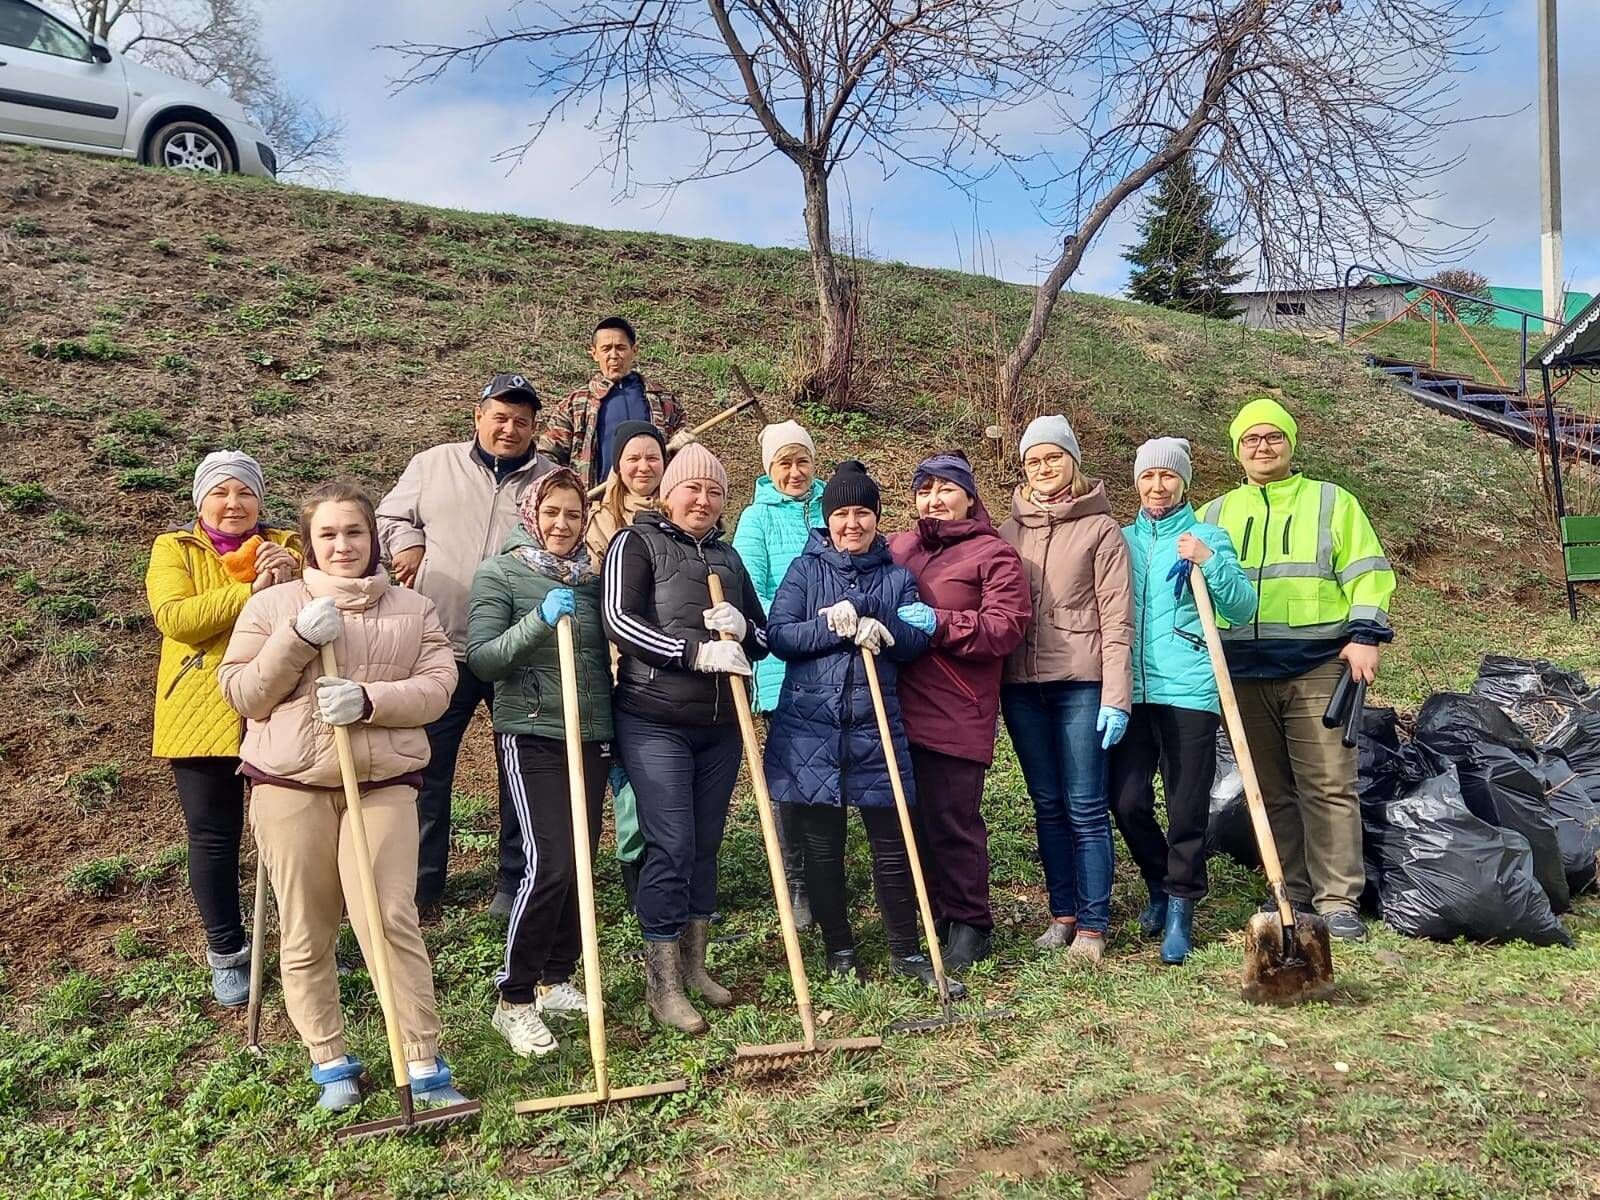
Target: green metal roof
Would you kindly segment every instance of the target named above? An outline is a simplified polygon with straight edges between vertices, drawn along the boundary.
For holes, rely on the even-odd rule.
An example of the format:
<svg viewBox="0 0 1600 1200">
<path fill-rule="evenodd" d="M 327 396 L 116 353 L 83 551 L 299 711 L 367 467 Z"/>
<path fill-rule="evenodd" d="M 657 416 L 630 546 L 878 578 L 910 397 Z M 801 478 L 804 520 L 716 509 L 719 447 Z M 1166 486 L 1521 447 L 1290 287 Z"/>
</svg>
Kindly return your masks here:
<svg viewBox="0 0 1600 1200">
<path fill-rule="evenodd" d="M 1499 303 L 1508 305 L 1538 314 L 1543 308 L 1543 289 L 1491 286 L 1489 290 L 1492 299 Z M 1564 321 L 1572 321 L 1593 299 L 1592 294 L 1579 292 L 1567 292 L 1565 299 Z M 1519 329 L 1522 321 L 1514 314 L 1501 311 L 1493 311 L 1493 319 L 1490 323 L 1495 327 Z M 1537 334 L 1541 328 L 1535 323 L 1530 321 L 1530 334 Z"/>
</svg>

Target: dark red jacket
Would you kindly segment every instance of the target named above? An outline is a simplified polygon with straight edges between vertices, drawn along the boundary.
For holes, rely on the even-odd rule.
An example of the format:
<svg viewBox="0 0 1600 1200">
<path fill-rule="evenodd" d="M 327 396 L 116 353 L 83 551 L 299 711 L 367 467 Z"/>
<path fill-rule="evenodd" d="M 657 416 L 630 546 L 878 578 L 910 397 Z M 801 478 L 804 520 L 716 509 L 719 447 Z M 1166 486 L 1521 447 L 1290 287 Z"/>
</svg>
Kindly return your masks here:
<svg viewBox="0 0 1600 1200">
<path fill-rule="evenodd" d="M 900 669 L 898 690 L 908 741 L 913 745 L 989 765 L 993 758 L 1002 670 L 1006 657 L 1019 645 L 1032 616 L 1030 588 L 1020 557 L 999 535 L 979 499 L 970 518 L 960 521 L 920 520 L 915 529 L 892 536 L 888 542 L 894 561 L 912 570 L 923 602 L 936 609 L 937 626 L 929 652 Z"/>
</svg>

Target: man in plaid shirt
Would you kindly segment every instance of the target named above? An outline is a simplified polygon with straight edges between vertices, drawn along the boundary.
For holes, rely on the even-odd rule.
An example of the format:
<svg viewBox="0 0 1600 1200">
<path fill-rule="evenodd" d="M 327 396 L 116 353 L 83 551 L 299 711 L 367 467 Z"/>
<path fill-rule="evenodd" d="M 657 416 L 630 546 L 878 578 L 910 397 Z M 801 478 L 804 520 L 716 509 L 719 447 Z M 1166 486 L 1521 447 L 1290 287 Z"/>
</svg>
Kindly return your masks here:
<svg viewBox="0 0 1600 1200">
<path fill-rule="evenodd" d="M 538 450 L 557 463 L 568 465 L 592 486 L 603 482 L 614 456 L 610 442 L 615 430 L 626 420 L 649 421 L 669 438 L 668 450 L 675 450 L 689 438 L 677 436 L 684 425 L 684 412 L 672 394 L 653 389 L 633 367 L 638 353 L 637 335 L 629 322 L 618 315 L 601 319 L 594 329 L 590 353 L 598 368 L 586 387 L 577 389 L 551 409 L 545 429 L 538 441 Z"/>
</svg>

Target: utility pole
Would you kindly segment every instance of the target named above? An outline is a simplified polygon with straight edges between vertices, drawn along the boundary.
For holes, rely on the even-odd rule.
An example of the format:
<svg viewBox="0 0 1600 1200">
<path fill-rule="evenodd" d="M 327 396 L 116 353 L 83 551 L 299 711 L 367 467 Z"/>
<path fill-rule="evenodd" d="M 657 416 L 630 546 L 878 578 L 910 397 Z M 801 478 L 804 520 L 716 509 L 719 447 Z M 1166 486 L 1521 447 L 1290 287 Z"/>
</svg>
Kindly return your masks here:
<svg viewBox="0 0 1600 1200">
<path fill-rule="evenodd" d="M 1559 328 L 1565 321 L 1562 287 L 1562 237 L 1558 98 L 1558 73 L 1556 0 L 1538 0 L 1539 110 L 1542 222 L 1541 256 L 1544 315 Z"/>
</svg>

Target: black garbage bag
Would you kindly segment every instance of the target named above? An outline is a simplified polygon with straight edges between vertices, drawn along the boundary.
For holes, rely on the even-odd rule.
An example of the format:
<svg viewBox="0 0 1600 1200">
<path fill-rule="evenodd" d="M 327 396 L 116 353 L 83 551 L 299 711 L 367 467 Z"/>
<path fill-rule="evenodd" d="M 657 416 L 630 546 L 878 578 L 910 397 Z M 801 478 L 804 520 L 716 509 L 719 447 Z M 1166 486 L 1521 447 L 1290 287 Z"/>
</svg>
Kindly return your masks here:
<svg viewBox="0 0 1600 1200">
<path fill-rule="evenodd" d="M 1481 696 L 1441 692 L 1427 699 L 1417 716 L 1413 738 L 1427 750 L 1456 767 L 1465 804 L 1481 820 L 1522 834 L 1532 849 L 1535 877 L 1547 894 L 1552 909 L 1559 914 L 1570 908 L 1570 891 L 1554 817 L 1548 807 L 1537 748 L 1500 707 Z"/>
<path fill-rule="evenodd" d="M 1210 794 L 1209 812 L 1204 844 L 1207 856 L 1224 854 L 1249 869 L 1259 869 L 1261 862 L 1244 794 L 1243 784 L 1226 730 L 1219 729 L 1216 739 L 1216 770 Z"/>
<path fill-rule="evenodd" d="M 1572 714 L 1593 706 L 1600 700 L 1580 674 L 1563 669 L 1544 659 L 1524 659 L 1490 654 L 1484 658 L 1470 692 L 1490 700 L 1504 710 L 1521 729 L 1536 737 L 1542 737 Z"/>
<path fill-rule="evenodd" d="M 1600 803 L 1600 713 L 1584 711 L 1572 715 L 1539 744 L 1539 749 L 1548 756 L 1559 759 L 1567 765 L 1574 777 L 1575 785 L 1583 791 L 1596 803 Z"/>
<path fill-rule="evenodd" d="M 1546 756 L 1541 762 L 1537 772 L 1546 789 L 1545 802 L 1554 821 L 1563 865 L 1570 892 L 1575 895 L 1594 889 L 1597 883 L 1597 871 L 1600 867 L 1600 807 L 1584 790 L 1574 769 L 1558 756 Z"/>
<path fill-rule="evenodd" d="M 1573 944 L 1534 874 L 1532 852 L 1526 839 L 1513 830 L 1500 828 L 1475 816 L 1463 798 L 1461 782 L 1454 768 L 1422 782 L 1394 801 L 1364 809 L 1366 852 L 1377 868 L 1381 919 L 1403 935 L 1447 942 L 1458 937 L 1491 942 L 1522 940 L 1541 946 Z"/>
</svg>

